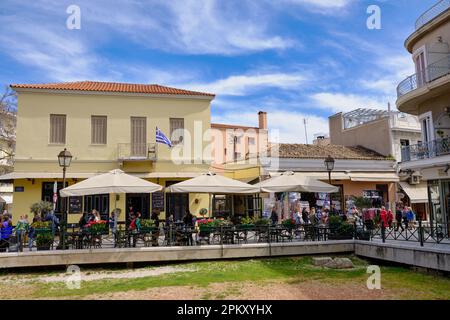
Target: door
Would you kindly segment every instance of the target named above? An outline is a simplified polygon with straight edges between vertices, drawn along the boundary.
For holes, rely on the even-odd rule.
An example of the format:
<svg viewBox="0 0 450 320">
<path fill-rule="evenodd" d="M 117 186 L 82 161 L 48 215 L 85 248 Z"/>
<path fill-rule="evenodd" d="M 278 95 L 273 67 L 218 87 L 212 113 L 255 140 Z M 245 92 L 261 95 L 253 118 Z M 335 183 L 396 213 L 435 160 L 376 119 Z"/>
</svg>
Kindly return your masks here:
<svg viewBox="0 0 450 320">
<path fill-rule="evenodd" d="M 147 146 L 146 135 L 146 117 L 131 117 L 131 157 L 146 157 Z"/>
<path fill-rule="evenodd" d="M 185 215 L 186 211 L 189 207 L 189 193 L 166 193 L 166 218 L 173 214 L 174 221 L 181 221 Z M 179 182 L 180 181 L 166 181 L 166 187 Z"/>
<path fill-rule="evenodd" d="M 149 219 L 150 217 L 150 198 L 149 194 L 132 193 L 128 193 L 127 195 L 126 193 L 126 204 L 127 218 L 129 217 L 130 209 L 131 206 L 135 214 L 137 212 L 141 213 L 141 219 Z"/>
<path fill-rule="evenodd" d="M 420 87 L 426 82 L 425 64 L 425 60 L 424 53 L 422 52 L 416 57 L 415 62 L 417 77 L 417 86 Z"/>
</svg>

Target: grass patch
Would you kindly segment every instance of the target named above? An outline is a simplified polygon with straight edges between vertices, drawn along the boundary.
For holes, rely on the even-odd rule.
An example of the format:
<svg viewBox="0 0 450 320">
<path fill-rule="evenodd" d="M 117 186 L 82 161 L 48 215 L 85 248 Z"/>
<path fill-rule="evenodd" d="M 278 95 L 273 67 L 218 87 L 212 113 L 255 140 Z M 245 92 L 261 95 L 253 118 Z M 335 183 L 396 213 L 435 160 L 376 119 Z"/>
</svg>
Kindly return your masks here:
<svg viewBox="0 0 450 320">
<path fill-rule="evenodd" d="M 236 283 L 223 292 L 212 294 L 207 290 L 200 298 L 205 299 L 222 299 L 229 295 L 239 295 L 240 289 L 240 283 L 249 282 L 263 284 L 268 281 L 276 281 L 291 284 L 297 284 L 308 281 L 317 281 L 341 285 L 350 284 L 356 284 L 364 286 L 369 275 L 366 273 L 367 261 L 356 257 L 350 256 L 356 268 L 348 270 L 334 270 L 312 266 L 312 257 L 277 258 L 269 259 L 245 260 L 208 261 L 180 264 L 181 268 L 195 269 L 195 272 L 179 272 L 139 278 L 106 279 L 82 282 L 81 289 L 71 290 L 66 287 L 64 282 L 43 283 L 34 281 L 27 283 L 27 286 L 32 286 L 33 290 L 27 290 L 26 295 L 18 298 L 47 298 L 56 297 L 79 298 L 94 294 L 102 295 L 116 292 L 139 291 L 154 288 L 182 286 L 207 288 L 210 284 L 219 283 Z M 398 299 L 450 299 L 450 279 L 416 272 L 406 268 L 394 266 L 381 266 L 382 288 L 398 292 Z M 8 290 L 14 292 L 14 283 L 8 283 Z M 88 269 L 87 274 L 98 272 Z M 0 285 L 0 291 L 7 289 Z"/>
</svg>

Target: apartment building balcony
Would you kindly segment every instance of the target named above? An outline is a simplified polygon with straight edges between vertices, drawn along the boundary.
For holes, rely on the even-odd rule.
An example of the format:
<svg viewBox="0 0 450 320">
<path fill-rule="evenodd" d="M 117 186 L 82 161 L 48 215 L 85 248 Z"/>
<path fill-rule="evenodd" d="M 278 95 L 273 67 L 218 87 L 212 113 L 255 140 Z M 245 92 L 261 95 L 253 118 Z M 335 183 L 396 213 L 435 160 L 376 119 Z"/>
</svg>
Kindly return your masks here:
<svg viewBox="0 0 450 320">
<path fill-rule="evenodd" d="M 401 153 L 402 159 L 402 163 L 404 163 L 422 160 L 440 160 L 437 158 L 444 156 L 450 155 L 450 138 L 444 138 L 442 139 L 438 139 L 427 142 L 421 143 L 414 145 L 406 146 L 402 147 Z"/>
<path fill-rule="evenodd" d="M 429 9 L 422 14 L 416 21 L 415 25 L 415 29 L 418 30 L 425 25 L 434 19 L 442 14 L 447 10 L 450 9 L 450 0 L 441 0 Z"/>
<path fill-rule="evenodd" d="M 123 161 L 157 161 L 157 150 L 156 143 L 118 143 L 118 160 Z"/>
<path fill-rule="evenodd" d="M 450 88 L 450 54 L 446 54 L 445 57 L 429 65 L 422 71 L 407 78 L 400 83 L 397 88 L 397 107 L 402 112 L 417 114 L 417 105 L 422 102 L 423 102 L 432 97 L 445 92 Z"/>
</svg>

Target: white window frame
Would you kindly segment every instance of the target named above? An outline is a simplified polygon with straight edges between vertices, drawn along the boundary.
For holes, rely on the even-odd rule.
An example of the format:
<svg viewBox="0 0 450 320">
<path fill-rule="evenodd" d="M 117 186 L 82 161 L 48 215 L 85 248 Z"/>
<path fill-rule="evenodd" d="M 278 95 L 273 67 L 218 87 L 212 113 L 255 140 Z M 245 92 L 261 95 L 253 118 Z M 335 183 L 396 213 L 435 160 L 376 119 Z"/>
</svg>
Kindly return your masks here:
<svg viewBox="0 0 450 320">
<path fill-rule="evenodd" d="M 418 72 L 416 62 L 417 57 L 421 54 L 423 53 L 424 59 L 424 66 L 425 70 L 428 68 L 428 62 L 427 49 L 426 45 L 423 45 L 415 50 L 412 55 L 412 59 L 415 67 L 415 71 L 416 73 Z M 427 72 L 425 71 L 425 82 L 427 82 L 429 81 Z"/>
<path fill-rule="evenodd" d="M 422 137 L 422 142 L 424 143 L 429 142 L 435 140 L 434 125 L 431 111 L 419 115 L 419 119 L 421 127 Z M 428 133 L 427 131 L 428 136 L 428 140 L 426 139 L 425 138 L 423 125 L 422 125 L 424 120 L 428 120 L 427 123 Z"/>
</svg>

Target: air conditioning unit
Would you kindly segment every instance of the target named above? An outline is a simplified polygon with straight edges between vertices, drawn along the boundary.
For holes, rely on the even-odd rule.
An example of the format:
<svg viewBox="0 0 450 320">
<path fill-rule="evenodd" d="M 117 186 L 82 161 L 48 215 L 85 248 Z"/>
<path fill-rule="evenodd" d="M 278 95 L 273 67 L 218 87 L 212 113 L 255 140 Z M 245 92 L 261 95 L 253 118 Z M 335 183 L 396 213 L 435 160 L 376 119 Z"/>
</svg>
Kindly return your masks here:
<svg viewBox="0 0 450 320">
<path fill-rule="evenodd" d="M 409 177 L 409 182 L 411 185 L 415 185 L 420 184 L 421 180 L 421 176 L 417 174 L 412 174 L 410 178 Z"/>
</svg>

